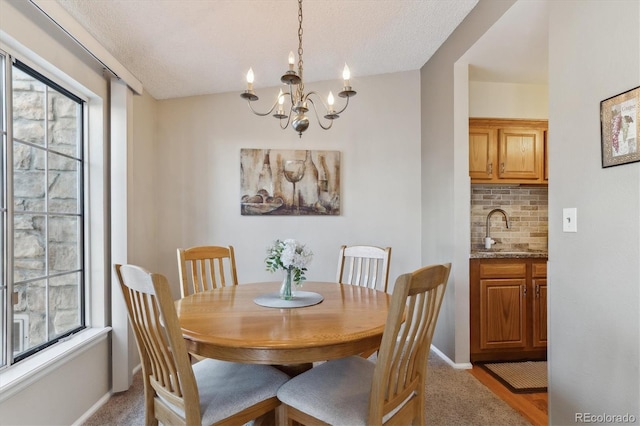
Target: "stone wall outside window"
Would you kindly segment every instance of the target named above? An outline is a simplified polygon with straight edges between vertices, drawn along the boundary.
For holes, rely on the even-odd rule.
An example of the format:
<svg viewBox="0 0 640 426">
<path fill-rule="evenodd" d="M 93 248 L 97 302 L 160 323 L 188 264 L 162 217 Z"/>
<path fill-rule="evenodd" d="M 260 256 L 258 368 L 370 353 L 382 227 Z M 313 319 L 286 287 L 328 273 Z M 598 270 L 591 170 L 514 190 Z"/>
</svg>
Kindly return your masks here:
<svg viewBox="0 0 640 426">
<path fill-rule="evenodd" d="M 28 318 L 28 328 L 25 332 L 24 350 L 42 344 L 81 325 L 80 290 L 82 283 L 82 240 L 81 198 L 82 172 L 81 164 L 80 121 L 78 103 L 18 70 L 14 69 L 13 88 L 13 107 L 14 229 L 14 291 L 17 295 L 17 304 L 13 305 L 14 317 Z M 21 281 L 42 278 L 34 281 Z"/>
</svg>

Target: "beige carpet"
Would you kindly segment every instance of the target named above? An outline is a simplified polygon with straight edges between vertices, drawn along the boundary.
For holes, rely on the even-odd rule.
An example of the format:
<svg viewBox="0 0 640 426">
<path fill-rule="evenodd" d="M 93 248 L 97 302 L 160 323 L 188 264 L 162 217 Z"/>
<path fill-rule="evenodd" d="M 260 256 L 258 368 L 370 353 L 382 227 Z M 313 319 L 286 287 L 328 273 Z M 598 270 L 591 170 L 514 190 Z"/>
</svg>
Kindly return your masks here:
<svg viewBox="0 0 640 426">
<path fill-rule="evenodd" d="M 514 393 L 526 393 L 547 392 L 547 361 L 525 361 L 523 362 L 506 362 L 478 364 L 504 384 Z"/>
<path fill-rule="evenodd" d="M 427 382 L 426 420 L 428 425 L 441 426 L 464 426 L 487 425 L 503 426 L 531 425 L 528 421 L 490 391 L 467 371 L 454 369 L 432 352 L 430 356 Z M 140 372 L 135 376 L 132 388 L 125 392 L 114 394 L 110 400 L 85 422 L 85 426 L 119 425 L 144 425 L 143 392 Z"/>
</svg>

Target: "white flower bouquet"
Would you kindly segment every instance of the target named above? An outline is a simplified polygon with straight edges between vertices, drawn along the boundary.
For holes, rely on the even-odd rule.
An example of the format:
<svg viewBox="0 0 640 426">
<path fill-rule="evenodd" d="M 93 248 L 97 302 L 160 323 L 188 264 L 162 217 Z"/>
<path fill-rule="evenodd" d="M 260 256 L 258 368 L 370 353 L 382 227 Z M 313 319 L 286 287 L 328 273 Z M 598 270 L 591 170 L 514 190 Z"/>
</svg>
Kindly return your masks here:
<svg viewBox="0 0 640 426">
<path fill-rule="evenodd" d="M 307 270 L 307 266 L 312 260 L 313 254 L 306 246 L 293 239 L 280 240 L 278 239 L 267 249 L 266 268 L 269 272 L 274 272 L 279 269 L 292 272 L 293 274 L 293 280 L 297 285 L 306 279 L 304 275 Z"/>
</svg>

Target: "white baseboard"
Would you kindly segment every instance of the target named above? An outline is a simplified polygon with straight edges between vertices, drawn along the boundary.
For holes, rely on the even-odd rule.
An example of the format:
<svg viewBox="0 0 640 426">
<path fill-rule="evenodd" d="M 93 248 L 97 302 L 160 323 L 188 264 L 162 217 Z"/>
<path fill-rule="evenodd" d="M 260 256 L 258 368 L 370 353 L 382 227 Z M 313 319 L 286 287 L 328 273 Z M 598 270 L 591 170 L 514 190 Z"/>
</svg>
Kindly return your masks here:
<svg viewBox="0 0 640 426">
<path fill-rule="evenodd" d="M 454 362 L 435 346 L 431 345 L 431 350 L 435 353 L 448 364 L 454 368 L 457 369 L 471 369 L 473 364 L 469 363 L 456 363 Z"/>
<path fill-rule="evenodd" d="M 113 393 L 109 392 L 102 397 L 91 407 L 78 419 L 71 426 L 79 426 L 83 424 L 94 414 L 104 405 L 105 405 L 110 398 Z"/>
<path fill-rule="evenodd" d="M 107 403 L 113 394 L 114 392 L 110 391 L 102 397 L 91 407 L 78 419 L 71 426 L 81 426 L 103 406 Z M 142 366 L 143 365 L 139 364 L 132 369 L 132 375 L 134 375 L 141 370 Z"/>
</svg>

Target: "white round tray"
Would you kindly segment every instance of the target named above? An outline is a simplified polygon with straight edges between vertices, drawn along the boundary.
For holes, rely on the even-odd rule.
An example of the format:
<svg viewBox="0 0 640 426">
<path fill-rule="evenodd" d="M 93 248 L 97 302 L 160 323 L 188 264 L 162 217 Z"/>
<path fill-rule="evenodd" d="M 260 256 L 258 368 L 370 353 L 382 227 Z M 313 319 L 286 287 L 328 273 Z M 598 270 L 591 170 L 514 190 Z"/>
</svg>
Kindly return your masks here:
<svg viewBox="0 0 640 426">
<path fill-rule="evenodd" d="M 295 291 L 293 300 L 284 300 L 280 298 L 279 292 L 268 293 L 259 296 L 254 299 L 254 303 L 255 303 L 261 306 L 273 308 L 295 308 L 315 305 L 323 301 L 324 297 L 319 293 L 304 291 Z"/>
</svg>

